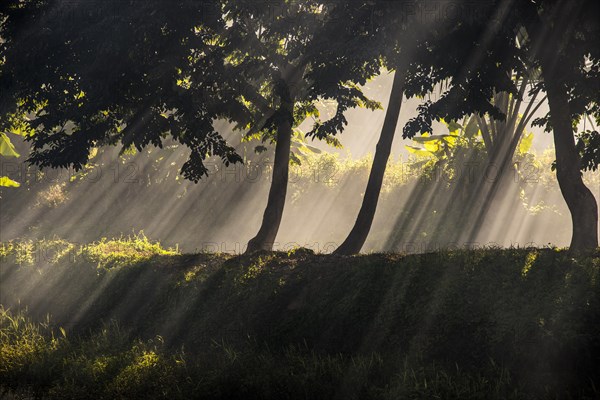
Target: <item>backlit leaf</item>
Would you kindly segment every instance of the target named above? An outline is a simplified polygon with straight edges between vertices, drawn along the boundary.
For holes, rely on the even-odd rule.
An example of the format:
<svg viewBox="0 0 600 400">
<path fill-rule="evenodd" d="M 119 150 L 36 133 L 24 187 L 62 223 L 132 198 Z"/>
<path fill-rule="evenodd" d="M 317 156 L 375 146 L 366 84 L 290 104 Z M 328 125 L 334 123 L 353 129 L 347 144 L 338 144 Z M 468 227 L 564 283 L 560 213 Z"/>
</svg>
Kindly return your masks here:
<svg viewBox="0 0 600 400">
<path fill-rule="evenodd" d="M 405 145 L 405 147 L 409 152 L 418 156 L 425 157 L 431 157 L 432 155 L 430 152 L 421 148 L 415 147 L 416 146 Z"/>
<path fill-rule="evenodd" d="M 529 133 L 522 137 L 522 138 L 519 145 L 519 152 L 521 153 L 525 153 L 529 151 L 532 145 L 533 139 L 533 132 Z"/>
<path fill-rule="evenodd" d="M 19 187 L 20 185 L 21 184 L 5 176 L 1 176 L 3 177 L 0 177 L 0 187 Z"/>
<path fill-rule="evenodd" d="M 21 156 L 16 152 L 14 145 L 11 142 L 8 136 L 4 133 L 0 133 L 0 155 L 7 157 L 17 157 Z"/>
</svg>

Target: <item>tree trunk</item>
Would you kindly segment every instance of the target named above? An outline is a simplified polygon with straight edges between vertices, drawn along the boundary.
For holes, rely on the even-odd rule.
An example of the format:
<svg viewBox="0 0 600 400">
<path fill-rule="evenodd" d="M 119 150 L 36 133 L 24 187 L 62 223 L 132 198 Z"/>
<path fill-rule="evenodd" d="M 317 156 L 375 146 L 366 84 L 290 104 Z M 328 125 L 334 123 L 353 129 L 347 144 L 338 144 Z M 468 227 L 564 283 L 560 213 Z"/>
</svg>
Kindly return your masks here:
<svg viewBox="0 0 600 400">
<path fill-rule="evenodd" d="M 550 108 L 550 119 L 553 131 L 556 159 L 556 173 L 560 189 L 570 211 L 571 215 L 573 232 L 569 250 L 577 252 L 598 248 L 598 210 L 596 201 L 590 190 L 585 186 L 580 169 L 581 161 L 575 143 L 568 100 L 568 95 L 565 87 L 555 75 L 551 73 L 552 66 L 547 63 L 542 63 L 542 70 Z"/>
<path fill-rule="evenodd" d="M 355 223 L 351 231 L 346 239 L 334 252 L 334 254 L 349 255 L 358 253 L 361 249 L 365 242 L 371 227 L 374 218 L 381 189 L 385 171 L 389 157 L 400 112 L 402 101 L 405 75 L 403 71 L 396 71 L 395 73 L 391 92 L 383 126 L 381 132 L 379 141 L 376 147 L 373 163 L 361 208 Z"/>
<path fill-rule="evenodd" d="M 261 250 L 272 250 L 280 225 L 284 208 L 287 190 L 291 145 L 294 101 L 288 91 L 282 98 L 277 117 L 278 121 L 276 140 L 275 154 L 271 184 L 268 197 L 267 205 L 265 209 L 261 226 L 256 236 L 249 241 L 246 253 L 250 253 Z"/>
</svg>

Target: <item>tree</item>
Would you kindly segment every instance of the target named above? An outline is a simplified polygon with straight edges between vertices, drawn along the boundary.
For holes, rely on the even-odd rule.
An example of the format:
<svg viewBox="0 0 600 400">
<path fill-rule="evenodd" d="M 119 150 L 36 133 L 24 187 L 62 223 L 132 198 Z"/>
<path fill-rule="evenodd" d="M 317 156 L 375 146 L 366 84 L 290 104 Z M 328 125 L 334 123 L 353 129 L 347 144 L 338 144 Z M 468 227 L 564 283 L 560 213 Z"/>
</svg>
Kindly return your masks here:
<svg viewBox="0 0 600 400">
<path fill-rule="evenodd" d="M 529 55 L 533 64 L 541 67 L 543 80 L 540 84 L 547 93 L 550 110 L 549 115 L 537 121 L 553 132 L 556 156 L 556 172 L 558 183 L 571 214 L 573 232 L 570 249 L 574 251 L 584 251 L 598 247 L 598 205 L 593 195 L 583 182 L 581 171 L 586 166 L 581 164 L 581 158 L 576 146 L 574 135 L 574 127 L 584 114 L 594 115 L 596 119 L 600 119 L 600 50 L 597 44 L 600 40 L 600 23 L 597 18 L 600 8 L 597 2 L 591 1 L 572 2 L 560 1 L 556 2 L 547 1 L 531 6 L 523 13 L 529 18 L 523 23 L 531 37 Z"/>
<path fill-rule="evenodd" d="M 116 8 L 102 4 L 90 9 L 88 4 L 66 3 L 50 0 L 25 2 L 18 2 L 6 9 L 9 44 L 0 82 L 7 88 L 1 114 L 20 116 L 36 133 L 28 137 L 32 144 L 31 163 L 44 167 L 73 167 L 80 170 L 87 162 L 91 148 L 121 143 L 124 152 L 132 146 L 139 150 L 148 145 L 160 146 L 168 136 L 189 148 L 190 156 L 181 169 L 183 176 L 196 182 L 208 172 L 203 163 L 207 157 L 219 156 L 225 164 L 240 162 L 240 158 L 214 127 L 215 120 L 229 120 L 251 137 L 256 134 L 276 143 L 272 184 L 262 224 L 256 237 L 249 242 L 248 251 L 271 248 L 279 227 L 285 201 L 292 129 L 308 115 L 317 117 L 313 137 L 335 142 L 331 135 L 342 129 L 346 122 L 343 114 L 348 108 L 362 105 L 372 108 L 379 106 L 365 97 L 353 80 L 362 82 L 379 71 L 379 60 L 371 55 L 372 45 L 348 58 L 343 52 L 351 49 L 353 30 L 345 28 L 343 36 L 335 36 L 334 31 L 345 23 L 330 16 L 339 9 L 357 10 L 348 6 L 316 2 L 282 3 L 275 11 L 273 2 L 223 1 L 199 6 L 190 2 L 177 7 L 160 0 L 140 4 L 124 3 Z M 320 121 L 314 102 L 320 98 L 334 99 L 338 103 L 336 115 L 330 121 Z M 45 15 L 59 12 L 73 17 L 69 24 Z M 346 48 L 339 49 L 340 40 L 346 40 Z M 337 38 L 335 44 L 326 38 Z"/>
<path fill-rule="evenodd" d="M 243 103 L 238 99 L 225 97 L 226 88 L 219 92 L 207 83 L 213 81 L 230 82 L 225 74 L 220 74 L 216 58 L 206 58 L 206 84 L 201 91 L 186 91 L 186 82 L 181 73 L 190 56 L 190 49 L 209 52 L 213 45 L 193 29 L 199 25 L 216 32 L 224 26 L 218 7 L 205 4 L 204 10 L 186 3 L 177 9 L 160 0 L 141 3 L 119 3 L 117 8 L 112 3 L 64 2 L 47 0 L 27 2 L 6 10 L 8 39 L 0 81 L 4 90 L 1 115 L 19 117 L 36 133 L 27 137 L 33 148 L 28 161 L 41 167 L 67 167 L 82 168 L 88 160 L 90 148 L 121 143 L 124 150 L 134 146 L 139 149 L 150 144 L 160 147 L 167 134 L 191 150 L 189 158 L 182 168 L 182 173 L 188 178 L 196 181 L 208 172 L 203 162 L 209 156 L 219 156 L 226 164 L 240 161 L 239 157 L 214 129 L 213 122 L 216 118 L 245 119 L 250 117 Z M 3 130 L 8 129 L 8 118 L 0 120 Z"/>
<path fill-rule="evenodd" d="M 376 209 L 383 180 L 393 141 L 402 103 L 405 71 L 395 71 L 394 77 L 387 110 L 371 169 L 367 185 L 360 210 L 354 225 L 349 234 L 342 244 L 333 252 L 336 254 L 349 255 L 358 253 L 364 244 L 366 240 L 372 224 Z"/>
<path fill-rule="evenodd" d="M 551 114 L 533 123 L 546 124 L 547 129 L 553 128 L 557 155 L 557 178 L 572 215 L 573 229 L 572 250 L 597 247 L 597 207 L 591 193 L 585 186 L 581 178 L 579 156 L 576 150 L 572 125 L 585 113 L 597 116 L 598 110 L 597 88 L 598 84 L 598 49 L 593 44 L 598 40 L 598 22 L 593 19 L 598 6 L 591 2 L 570 3 L 569 2 L 524 2 L 510 9 L 504 2 L 489 3 L 489 12 L 481 23 L 472 25 L 475 30 L 469 33 L 481 43 L 470 44 L 473 40 L 464 36 L 469 30 L 462 26 L 441 40 L 430 44 L 431 58 L 422 63 L 433 67 L 433 72 L 423 71 L 422 80 L 438 83 L 442 79 L 452 79 L 452 86 L 437 102 L 425 104 L 418 115 L 405 126 L 405 136 L 411 137 L 418 132 L 430 131 L 432 119 L 458 120 L 467 114 L 487 115 L 496 120 L 504 120 L 507 116 L 491 102 L 494 93 L 506 92 L 518 97 L 519 91 L 509 78 L 515 73 L 523 76 L 529 70 L 541 67 L 542 80 L 533 90 L 546 89 Z M 439 59 L 442 50 L 451 54 L 455 51 L 449 41 L 465 44 L 464 48 L 470 52 L 462 60 L 470 60 L 480 68 L 474 72 L 469 72 L 470 61 L 460 68 L 453 67 L 452 56 L 447 59 Z M 525 28 L 530 39 L 518 43 L 517 34 Z"/>
<path fill-rule="evenodd" d="M 249 126 L 247 137 L 261 136 L 275 142 L 275 153 L 271 185 L 261 225 L 257 233 L 248 243 L 247 252 L 272 249 L 282 218 L 287 190 L 292 136 L 293 130 L 308 116 L 313 116 L 316 120 L 313 130 L 306 135 L 337 144 L 333 136 L 344 128 L 346 123 L 344 112 L 349 108 L 359 106 L 375 109 L 379 105 L 369 100 L 354 82 L 364 82 L 379 71 L 379 60 L 373 53 L 373 47 L 365 46 L 371 38 L 361 41 L 352 40 L 357 31 L 347 27 L 352 18 L 339 19 L 341 13 L 349 17 L 363 12 L 355 4 L 331 3 L 312 1 L 300 3 L 282 3 L 273 9 L 274 4 L 249 1 L 232 1 L 225 4 L 224 17 L 230 27 L 227 34 L 231 48 L 229 52 L 235 56 L 235 62 L 240 65 L 248 65 L 251 69 L 240 75 L 253 87 L 254 96 L 248 99 L 251 103 L 259 105 L 257 122 Z M 321 122 L 315 102 L 320 99 L 332 99 L 338 104 L 334 118 Z"/>
<path fill-rule="evenodd" d="M 335 254 L 350 255 L 358 253 L 363 246 L 367 238 L 375 215 L 387 164 L 391 153 L 391 149 L 400 113 L 404 91 L 405 80 L 410 63 L 412 52 L 426 30 L 424 26 L 406 14 L 407 6 L 416 4 L 403 3 L 399 4 L 380 2 L 372 5 L 373 9 L 372 14 L 378 17 L 374 20 L 371 34 L 377 38 L 380 49 L 380 56 L 389 70 L 394 70 L 394 77 L 384 120 L 365 191 L 360 209 L 354 225 L 346 238 L 334 252 Z"/>
<path fill-rule="evenodd" d="M 261 224 L 257 234 L 248 242 L 247 252 L 272 249 L 280 225 L 286 198 L 293 127 L 298 125 L 309 115 L 316 118 L 314 129 L 307 135 L 332 142 L 334 134 L 342 130 L 345 124 L 344 112 L 349 108 L 362 105 L 373 108 L 378 106 L 365 97 L 353 81 L 364 81 L 378 71 L 378 60 L 367 52 L 357 47 L 350 57 L 341 55 L 337 48 L 355 32 L 346 30 L 335 31 L 342 28 L 340 20 L 332 18 L 334 14 L 357 10 L 342 4 L 327 4 L 320 2 L 310 2 L 286 4 L 280 9 L 272 10 L 269 3 L 244 2 L 238 1 L 230 4 L 227 15 L 233 29 L 238 29 L 240 33 L 253 47 L 253 51 L 242 55 L 243 59 L 252 58 L 264 73 L 257 81 L 271 88 L 275 107 L 263 110 L 263 122 L 258 123 L 250 133 L 261 131 L 276 143 L 272 182 Z M 330 121 L 320 122 L 315 102 L 320 98 L 332 99 L 337 102 L 336 114 Z"/>
<path fill-rule="evenodd" d="M 407 4 L 385 4 L 383 15 L 387 16 L 379 21 L 381 25 L 380 42 L 383 47 L 382 54 L 389 67 L 397 70 L 385 119 L 359 215 L 349 235 L 335 252 L 339 254 L 354 254 L 360 251 L 368 235 L 374 216 L 399 114 L 402 97 L 405 92 L 410 96 L 423 95 L 434 90 L 435 85 L 447 79 L 449 75 L 461 73 L 461 79 L 470 79 L 478 74 L 480 65 L 464 65 L 465 56 L 479 45 L 474 34 L 482 27 L 466 18 L 458 25 L 452 17 L 441 20 L 424 20 L 415 16 L 407 19 L 405 14 Z M 404 135 L 412 138 L 418 129 L 420 132 L 431 131 L 431 119 L 427 122 L 413 120 L 408 128 L 410 133 Z M 480 50 L 481 58 L 490 63 L 496 61 L 487 57 Z M 500 113 L 486 100 L 487 110 L 496 110 L 495 116 Z M 477 105 L 469 104 L 466 109 L 474 109 Z M 483 11 L 489 13 L 490 9 L 484 6 Z M 421 108 L 428 111 L 429 107 L 426 105 Z M 467 12 L 458 15 L 469 16 Z M 488 75 L 493 72 L 488 68 Z M 415 122 L 419 125 L 415 130 Z M 463 3 L 462 7 L 469 6 Z M 464 115 L 463 110 L 459 114 Z"/>
</svg>

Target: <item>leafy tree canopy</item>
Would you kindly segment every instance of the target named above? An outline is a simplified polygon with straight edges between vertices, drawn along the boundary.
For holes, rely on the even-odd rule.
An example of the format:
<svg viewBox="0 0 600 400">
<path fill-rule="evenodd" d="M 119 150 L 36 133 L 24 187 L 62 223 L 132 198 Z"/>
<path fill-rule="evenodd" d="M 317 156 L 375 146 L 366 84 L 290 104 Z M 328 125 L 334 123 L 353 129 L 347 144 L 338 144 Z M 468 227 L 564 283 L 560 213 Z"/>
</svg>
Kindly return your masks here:
<svg viewBox="0 0 600 400">
<path fill-rule="evenodd" d="M 79 170 L 88 160 L 90 150 L 95 147 L 120 144 L 126 150 L 133 146 L 139 150 L 148 145 L 161 146 L 167 136 L 191 149 L 189 159 L 182 167 L 183 176 L 196 181 L 208 172 L 203 161 L 217 155 L 226 164 L 242 161 L 240 157 L 215 129 L 214 121 L 227 119 L 241 129 L 271 138 L 280 117 L 277 108 L 284 93 L 281 79 L 292 80 L 297 100 L 293 118 L 296 126 L 309 115 L 315 117 L 315 127 L 309 135 L 337 144 L 332 136 L 346 125 L 344 113 L 350 107 L 364 106 L 374 109 L 380 105 L 365 97 L 359 86 L 378 73 L 381 65 L 371 31 L 355 41 L 357 25 L 366 23 L 366 11 L 359 2 L 349 4 L 312 1 L 275 4 L 271 2 L 237 1 L 171 3 L 163 0 L 112 2 L 63 2 L 55 0 L 11 0 L 2 6 L 3 63 L 0 78 L 3 90 L 0 129 L 7 131 L 16 130 L 15 123 L 25 124 L 33 149 L 28 161 L 41 167 L 73 167 Z M 337 105 L 335 116 L 327 121 L 320 121 L 315 103 L 319 99 L 333 99 Z"/>
</svg>

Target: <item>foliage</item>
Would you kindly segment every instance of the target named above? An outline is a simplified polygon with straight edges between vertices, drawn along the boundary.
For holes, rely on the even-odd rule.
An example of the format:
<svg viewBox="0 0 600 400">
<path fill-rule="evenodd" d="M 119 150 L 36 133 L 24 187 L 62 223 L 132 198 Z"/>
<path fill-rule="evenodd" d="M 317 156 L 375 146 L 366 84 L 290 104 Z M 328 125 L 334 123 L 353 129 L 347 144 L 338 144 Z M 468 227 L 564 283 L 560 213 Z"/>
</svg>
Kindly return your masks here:
<svg viewBox="0 0 600 400">
<path fill-rule="evenodd" d="M 99 268 L 109 268 L 110 266 L 121 265 L 119 266 L 133 264 L 148 260 L 152 257 L 174 255 L 178 254 L 177 249 L 163 249 L 159 242 L 152 242 L 141 232 L 132 236 L 109 239 L 103 238 L 99 241 L 82 247 L 79 254 L 92 262 L 96 262 Z"/>
<path fill-rule="evenodd" d="M 20 265 L 33 266 L 40 262 L 45 263 L 56 263 L 65 258 L 72 260 L 79 259 L 96 264 L 97 268 L 107 269 L 113 266 L 132 265 L 159 256 L 167 256 L 179 254 L 178 250 L 172 248 L 164 249 L 159 242 L 150 241 L 142 231 L 132 235 L 109 239 L 103 238 L 96 242 L 83 245 L 79 245 L 59 239 L 41 240 L 8 241 L 0 244 L 0 257 L 6 258 L 10 256 L 13 261 Z"/>
<path fill-rule="evenodd" d="M 147 2 L 142 6 L 128 4 L 116 9 L 100 5 L 90 14 L 88 5 L 73 3 L 61 4 L 51 0 L 11 1 L 0 9 L 4 40 L 2 47 L 5 58 L 0 77 L 5 92 L 0 113 L 12 116 L 34 134 L 27 137 L 33 143 L 29 162 L 42 167 L 73 167 L 80 170 L 88 162 L 92 148 L 120 143 L 123 151 L 152 145 L 160 148 L 168 137 L 192 150 L 180 170 L 185 177 L 196 182 L 209 173 L 203 162 L 211 156 L 219 157 L 227 165 L 243 160 L 220 134 L 216 121 L 226 121 L 250 136 L 258 135 L 272 141 L 276 128 L 283 117 L 279 108 L 286 90 L 290 89 L 294 102 L 293 118 L 295 127 L 309 116 L 315 118 L 315 136 L 335 144 L 334 136 L 347 123 L 343 114 L 349 108 L 360 106 L 374 109 L 380 106 L 366 97 L 356 82 L 363 83 L 379 71 L 380 62 L 371 36 L 366 35 L 362 41 L 352 41 L 355 31 L 343 20 L 330 17 L 343 11 L 351 15 L 363 13 L 360 6 L 318 2 L 290 3 L 278 8 L 272 3 L 224 0 L 200 7 L 192 2 L 174 7 L 161 0 Z M 315 104 L 325 100 L 337 102 L 337 112 L 331 120 L 321 121 Z M 54 11 L 69 17 L 69 24 L 60 18 L 48 19 L 43 16 Z M 31 65 L 44 65 L 36 71 Z M 0 120 L 3 129 L 8 122 Z"/>
<path fill-rule="evenodd" d="M 394 398 L 405 396 L 455 398 L 594 398 L 598 380 L 599 256 L 572 258 L 564 251 L 555 249 L 505 249 L 456 250 L 417 255 L 376 254 L 347 258 L 343 266 L 336 257 L 298 250 L 288 253 L 264 253 L 234 258 L 218 254 L 171 255 L 114 264 L 110 269 L 98 270 L 96 263 L 79 255 L 26 265 L 15 264 L 16 245 L 2 252 L 0 303 L 12 311 L 0 314 L 3 356 L 0 360 L 3 387 L 19 393 L 33 392 L 55 397 L 136 398 L 140 397 L 177 398 L 196 392 L 212 398 L 334 398 Z M 43 296 L 61 290 L 61 298 Z M 18 312 L 26 306 L 30 320 Z M 52 314 L 52 325 L 48 325 L 46 315 Z M 115 320 L 109 327 L 100 321 Z"/>
<path fill-rule="evenodd" d="M 176 350 L 166 348 L 161 337 L 144 341 L 131 339 L 115 324 L 106 326 L 99 332 L 87 337 L 55 336 L 52 328 L 46 324 L 36 324 L 23 313 L 15 314 L 0 308 L 0 328 L 2 357 L 0 363 L 0 372 L 4 379 L 0 390 L 16 398 L 30 394 L 52 398 L 139 399 L 185 399 L 191 396 L 219 399 L 267 399 L 274 398 L 303 399 L 307 398 L 324 399 L 339 396 L 350 399 L 390 399 L 402 396 L 485 399 L 522 398 L 519 389 L 512 388 L 508 372 L 493 364 L 489 365 L 483 373 L 469 373 L 458 368 L 446 369 L 434 363 L 420 366 L 409 363 L 408 359 L 387 360 L 377 353 L 366 355 L 325 355 L 312 352 L 301 346 L 290 346 L 278 352 L 249 342 L 240 350 L 222 342 L 215 342 L 207 352 L 201 355 L 189 354 L 182 349 Z M 391 383 L 384 385 L 386 378 Z"/>
<path fill-rule="evenodd" d="M 600 133 L 597 131 L 588 130 L 583 132 L 578 135 L 577 148 L 581 157 L 581 167 L 582 171 L 596 171 L 600 162 Z"/>
<path fill-rule="evenodd" d="M 229 116 L 240 109 L 239 102 L 233 101 L 215 106 L 215 95 L 206 84 L 202 92 L 187 90 L 176 83 L 182 79 L 181 72 L 190 57 L 190 49 L 209 51 L 211 44 L 203 41 L 206 37 L 194 31 L 194 27 L 201 26 L 209 30 L 218 29 L 225 22 L 219 19 L 218 3 L 198 7 L 191 2 L 176 8 L 163 1 L 149 1 L 143 5 L 128 3 L 117 8 L 96 3 L 90 13 L 90 5 L 74 2 L 65 3 L 49 1 L 10 1 L 2 5 L 3 53 L 5 59 L 0 76 L 3 88 L 2 115 L 12 115 L 36 133 L 27 137 L 39 152 L 31 155 L 30 161 L 41 166 L 81 168 L 88 161 L 91 148 L 121 142 L 124 149 L 134 146 L 140 149 L 148 145 L 161 146 L 166 133 L 192 150 L 190 159 L 199 174 L 204 173 L 202 160 L 211 155 L 219 156 L 226 164 L 240 161 L 234 151 L 215 131 L 212 123 L 215 118 Z M 205 83 L 217 79 L 210 71 L 218 73 L 223 70 L 212 65 L 205 68 Z M 58 13 L 64 18 L 46 18 L 47 13 Z M 9 122 L 2 119 L 2 129 Z M 209 65 L 214 59 L 205 61 Z"/>
<path fill-rule="evenodd" d="M 6 133 L 0 131 L 0 156 L 5 157 L 20 157 L 20 154 L 16 150 L 9 137 Z M 10 178 L 6 176 L 0 176 L 0 187 L 19 187 L 20 183 L 15 181 Z M 17 130 L 12 129 L 11 133 L 16 134 L 21 133 Z"/>
<path fill-rule="evenodd" d="M 411 138 L 415 145 L 404 145 L 410 153 L 415 155 L 417 161 L 415 167 L 422 165 L 422 175 L 431 177 L 433 171 L 442 171 L 448 180 L 464 186 L 469 186 L 466 182 L 459 183 L 455 178 L 462 173 L 458 169 L 467 165 L 484 166 L 490 162 L 490 150 L 486 148 L 482 136 L 482 131 L 478 128 L 475 116 L 465 118 L 460 122 L 440 120 L 448 130 L 448 134 L 436 135 L 431 135 L 427 132 L 423 132 L 420 136 Z M 533 132 L 526 132 L 521 137 L 510 165 L 516 166 L 523 165 L 525 170 L 536 164 L 536 171 L 541 172 L 546 168 L 545 175 L 551 170 L 548 165 L 543 165 L 539 162 L 541 158 L 530 152 L 534 137 Z M 518 182 L 526 187 L 528 181 L 524 179 Z M 522 173 L 521 168 L 516 168 L 517 173 Z"/>
<path fill-rule="evenodd" d="M 516 7 L 506 7 L 500 2 L 492 2 L 478 8 L 479 18 L 469 18 L 466 13 L 460 15 L 467 20 L 455 25 L 455 29 L 447 31 L 445 35 L 429 42 L 415 58 L 418 66 L 408 79 L 407 92 L 410 96 L 422 96 L 434 90 L 437 85 L 452 82 L 437 101 L 428 101 L 419 107 L 419 114 L 408 122 L 404 129 L 404 137 L 413 137 L 420 132 L 430 132 L 434 120 L 458 120 L 466 116 L 476 114 L 500 121 L 506 120 L 509 115 L 494 101 L 496 94 L 503 93 L 515 99 L 525 94 L 516 85 L 518 81 L 511 77 L 532 77 L 535 81 L 529 93 L 535 95 L 550 84 L 568 87 L 571 122 L 575 127 L 582 118 L 599 118 L 598 86 L 599 82 L 599 55 L 595 46 L 600 33 L 598 21 L 593 17 L 598 11 L 598 5 L 592 1 L 583 2 L 573 9 L 567 3 L 543 2 L 523 3 Z M 588 136 L 579 141 L 580 152 L 588 155 L 582 168 L 591 169 L 593 156 L 598 144 Z M 551 83 L 540 79 L 539 68 L 542 59 L 550 60 L 549 65 L 554 65 L 556 76 Z M 547 132 L 552 130 L 549 113 L 531 122 L 535 126 L 544 126 Z M 549 36 L 549 27 L 569 23 L 569 35 L 564 36 L 564 29 L 559 29 Z M 487 30 L 493 31 L 493 38 L 483 44 L 478 42 Z M 477 57 L 478 63 L 464 64 L 469 57 Z M 547 44 L 550 37 L 561 46 Z M 500 27 L 496 22 L 499 15 L 503 19 Z M 593 146 L 588 149 L 583 149 L 587 145 Z"/>
<path fill-rule="evenodd" d="M 408 145 L 404 147 L 411 153 L 419 157 L 434 158 L 437 164 L 449 161 L 454 157 L 460 148 L 468 149 L 475 148 L 481 144 L 481 140 L 477 140 L 480 133 L 477 128 L 473 123 L 474 117 L 469 118 L 465 118 L 462 124 L 452 121 L 448 122 L 441 120 L 448 130 L 448 134 L 438 135 L 431 135 L 427 132 L 422 132 L 420 137 L 416 137 L 412 138 L 413 142 L 422 145 L 423 147 Z"/>
</svg>

